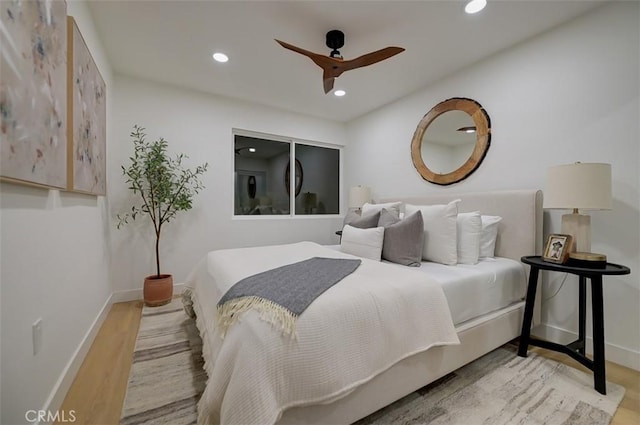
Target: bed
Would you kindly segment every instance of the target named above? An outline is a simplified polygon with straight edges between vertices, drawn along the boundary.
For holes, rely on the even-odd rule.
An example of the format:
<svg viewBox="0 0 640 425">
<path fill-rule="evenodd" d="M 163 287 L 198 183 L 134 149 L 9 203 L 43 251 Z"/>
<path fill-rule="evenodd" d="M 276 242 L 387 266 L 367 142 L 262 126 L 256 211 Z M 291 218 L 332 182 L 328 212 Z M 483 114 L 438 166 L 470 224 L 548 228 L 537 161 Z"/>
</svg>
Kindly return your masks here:
<svg viewBox="0 0 640 425">
<path fill-rule="evenodd" d="M 293 262 L 310 255 L 342 257 L 342 253 L 312 244 L 303 244 L 292 247 L 272 248 L 267 251 L 242 251 L 243 255 L 260 255 L 260 260 L 253 259 L 250 264 L 213 275 L 213 270 L 236 260 L 237 250 L 231 250 L 203 259 L 190 275 L 187 281 L 203 342 L 203 349 L 209 381 L 199 407 L 199 423 L 218 423 L 340 424 L 352 423 L 489 352 L 519 335 L 523 316 L 522 288 L 514 288 L 508 298 L 479 316 L 463 306 L 439 311 L 443 300 L 446 305 L 451 294 L 445 295 L 437 280 L 447 279 L 446 268 L 438 271 L 426 265 L 419 269 L 364 261 L 360 267 L 371 286 L 381 288 L 383 298 L 392 298 L 408 280 L 416 291 L 402 301 L 403 308 L 391 314 L 381 306 L 378 315 L 384 322 L 396 320 L 393 344 L 379 344 L 389 336 L 379 335 L 368 340 L 345 341 L 341 323 L 352 323 L 354 316 L 340 316 L 363 307 L 352 303 L 339 306 L 349 288 L 358 288 L 360 277 L 347 276 L 343 285 L 337 284 L 311 304 L 309 311 L 323 308 L 327 324 L 310 322 L 304 314 L 298 318 L 297 339 L 279 335 L 284 345 L 306 344 L 305 356 L 311 346 L 318 357 L 303 367 L 296 363 L 297 357 L 287 360 L 288 352 L 274 346 L 274 331 L 255 314 L 248 312 L 231 328 L 223 341 L 215 323 L 215 304 L 227 287 L 239 279 L 278 264 L 284 254 Z M 445 203 L 460 197 L 459 212 L 480 210 L 484 214 L 500 215 L 502 219 L 498 232 L 495 263 L 519 264 L 523 274 L 527 271 L 519 262 L 521 256 L 540 252 L 542 243 L 542 192 L 534 190 L 521 190 L 464 194 L 452 194 L 414 198 L 382 199 L 378 202 L 400 201 L 417 205 Z M 335 366 L 337 374 L 317 375 L 317 386 L 287 381 L 288 368 L 295 377 L 320 372 L 324 363 Z M 420 326 L 402 328 L 401 323 L 410 324 L 422 314 L 420 308 L 428 303 L 435 316 L 427 332 Z M 282 397 L 281 388 L 293 385 L 292 393 L 306 394 L 298 399 Z M 500 283 L 490 279 L 487 288 L 499 286 L 509 288 L 508 281 Z M 278 360 L 265 362 L 262 355 L 267 350 Z M 394 279 L 402 280 L 398 287 L 387 288 Z M 463 292 L 454 282 L 450 292 Z M 499 265 L 486 263 L 491 273 Z M 212 280 L 225 281 L 217 289 Z M 534 323 L 539 323 L 539 310 L 534 315 Z M 318 341 L 306 338 L 314 332 Z M 369 295 L 359 297 L 369 304 Z M 378 353 L 369 360 L 367 352 Z M 375 332 L 375 325 L 364 332 Z M 263 388 L 274 388 L 273 394 Z M 440 288 L 431 293 L 432 286 Z M 377 279 L 386 279 L 382 285 Z"/>
</svg>

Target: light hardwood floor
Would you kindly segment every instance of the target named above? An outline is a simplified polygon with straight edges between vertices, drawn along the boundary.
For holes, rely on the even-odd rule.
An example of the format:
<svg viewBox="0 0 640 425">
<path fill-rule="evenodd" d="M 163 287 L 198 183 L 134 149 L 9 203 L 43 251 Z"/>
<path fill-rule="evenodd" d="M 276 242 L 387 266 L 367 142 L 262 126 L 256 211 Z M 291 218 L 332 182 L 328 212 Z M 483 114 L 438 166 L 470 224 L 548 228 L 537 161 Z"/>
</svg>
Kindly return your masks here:
<svg viewBox="0 0 640 425">
<path fill-rule="evenodd" d="M 71 387 L 60 410 L 75 410 L 76 424 L 99 425 L 118 424 L 125 395 L 129 372 L 142 310 L 142 301 L 114 304 L 111 309 Z M 613 363 L 607 362 L 607 380 L 621 385 L 626 388 L 625 396 L 612 421 L 612 425 L 640 425 L 640 372 Z M 536 353 L 590 373 L 587 369 L 567 356 L 536 347 L 531 349 Z"/>
<path fill-rule="evenodd" d="M 113 304 L 107 317 L 97 335 L 63 403 L 61 410 L 66 411 L 75 410 L 76 424 L 97 425 L 118 424 L 126 391 L 129 373 L 132 363 L 132 357 L 139 326 L 142 309 L 142 301 Z"/>
</svg>

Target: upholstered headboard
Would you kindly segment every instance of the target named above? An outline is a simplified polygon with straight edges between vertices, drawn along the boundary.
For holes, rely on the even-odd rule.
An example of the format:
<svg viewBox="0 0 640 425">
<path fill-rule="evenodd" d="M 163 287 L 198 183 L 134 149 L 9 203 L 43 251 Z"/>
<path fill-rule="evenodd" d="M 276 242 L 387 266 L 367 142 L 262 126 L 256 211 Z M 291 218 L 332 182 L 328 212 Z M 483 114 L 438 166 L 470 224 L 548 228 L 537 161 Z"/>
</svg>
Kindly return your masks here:
<svg viewBox="0 0 640 425">
<path fill-rule="evenodd" d="M 486 215 L 498 215 L 503 218 L 499 225 L 498 236 L 496 244 L 496 255 L 513 259 L 519 261 L 522 256 L 529 255 L 539 255 L 542 251 L 543 222 L 542 205 L 542 190 L 511 190 L 507 191 L 479 192 L 457 194 L 453 193 L 433 194 L 418 197 L 397 197 L 381 199 L 377 202 L 385 202 L 400 201 L 411 204 L 420 205 L 440 204 L 449 202 L 456 199 L 462 200 L 458 205 L 459 212 L 479 211 Z"/>
<path fill-rule="evenodd" d="M 442 204 L 457 199 L 462 199 L 457 208 L 459 212 L 467 212 L 478 211 L 486 215 L 497 215 L 503 217 L 499 225 L 495 256 L 510 258 L 520 262 L 521 256 L 532 255 L 541 255 L 543 248 L 543 213 L 542 206 L 543 194 L 541 190 L 511 190 L 507 191 L 479 192 L 457 194 L 453 193 L 427 195 L 420 197 L 398 197 L 381 199 L 377 202 L 389 202 L 398 201 L 418 205 Z M 536 293 L 533 322 L 534 326 L 541 323 L 541 290 Z M 529 267 L 523 264 L 528 276 Z"/>
</svg>

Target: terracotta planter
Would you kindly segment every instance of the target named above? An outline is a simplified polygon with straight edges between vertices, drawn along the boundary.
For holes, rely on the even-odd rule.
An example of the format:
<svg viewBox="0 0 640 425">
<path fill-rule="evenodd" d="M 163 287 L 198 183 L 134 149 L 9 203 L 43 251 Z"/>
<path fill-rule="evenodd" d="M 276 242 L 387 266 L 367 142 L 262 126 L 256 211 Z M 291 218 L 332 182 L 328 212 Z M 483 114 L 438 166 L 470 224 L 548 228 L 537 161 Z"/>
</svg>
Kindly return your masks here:
<svg viewBox="0 0 640 425">
<path fill-rule="evenodd" d="M 159 275 L 152 275 L 145 278 L 143 291 L 144 301 L 147 306 L 158 306 L 166 304 L 171 301 L 173 293 L 173 277 L 169 274 L 163 274 Z"/>
</svg>

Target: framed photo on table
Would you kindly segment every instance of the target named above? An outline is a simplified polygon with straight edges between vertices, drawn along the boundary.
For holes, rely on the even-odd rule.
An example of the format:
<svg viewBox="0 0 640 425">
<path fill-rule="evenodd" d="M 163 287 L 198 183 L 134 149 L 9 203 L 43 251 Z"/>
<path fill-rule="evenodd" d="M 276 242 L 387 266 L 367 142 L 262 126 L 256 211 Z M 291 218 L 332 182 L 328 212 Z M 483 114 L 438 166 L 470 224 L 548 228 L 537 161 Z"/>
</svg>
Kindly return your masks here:
<svg viewBox="0 0 640 425">
<path fill-rule="evenodd" d="M 545 261 L 554 263 L 563 264 L 568 260 L 573 241 L 572 236 L 567 234 L 550 234 L 548 237 L 545 249 L 542 258 Z"/>
</svg>

